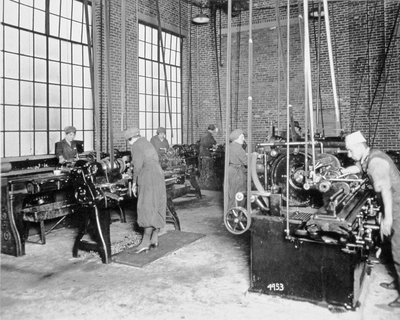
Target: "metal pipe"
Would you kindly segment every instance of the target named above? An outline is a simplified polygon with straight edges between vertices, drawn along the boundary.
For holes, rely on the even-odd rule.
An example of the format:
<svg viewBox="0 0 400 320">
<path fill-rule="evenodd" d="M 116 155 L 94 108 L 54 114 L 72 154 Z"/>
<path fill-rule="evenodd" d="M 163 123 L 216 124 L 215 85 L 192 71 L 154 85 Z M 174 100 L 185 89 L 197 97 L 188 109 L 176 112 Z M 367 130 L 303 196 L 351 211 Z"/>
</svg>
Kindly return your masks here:
<svg viewBox="0 0 400 320">
<path fill-rule="evenodd" d="M 121 131 L 124 131 L 125 128 L 124 123 L 125 114 L 126 106 L 126 0 L 121 0 Z"/>
<path fill-rule="evenodd" d="M 335 71 L 333 61 L 332 47 L 330 34 L 331 35 L 330 29 L 329 16 L 329 11 L 328 4 L 327 0 L 323 0 L 324 9 L 325 17 L 325 23 L 327 38 L 328 51 L 331 76 L 333 94 L 335 111 L 336 123 L 336 128 L 337 130 L 341 130 L 341 126 L 340 111 L 338 103 L 336 84 L 335 75 Z"/>
<path fill-rule="evenodd" d="M 305 72 L 307 79 L 306 84 L 307 82 L 308 94 L 308 103 L 310 119 L 310 136 L 312 144 L 311 143 L 312 149 L 312 166 L 314 171 L 315 163 L 315 155 L 314 132 L 313 109 L 312 86 L 311 74 L 310 51 L 309 27 L 308 16 L 308 0 L 304 0 L 304 32 L 305 36 L 304 41 L 305 55 L 304 53 L 305 59 Z M 315 182 L 316 175 L 313 173 L 313 182 Z"/>
<path fill-rule="evenodd" d="M 111 86 L 111 82 L 110 59 L 110 23 L 109 18 L 110 20 L 110 14 L 109 1 L 105 0 L 105 33 L 106 55 L 106 65 L 107 87 L 107 112 L 108 120 L 107 120 L 109 131 L 109 149 L 110 155 L 111 169 L 115 168 L 114 167 L 114 154 L 113 133 L 113 124 L 112 111 L 112 107 L 111 92 L 112 94 Z"/>
<path fill-rule="evenodd" d="M 287 85 L 286 89 L 286 93 L 287 102 L 286 100 L 287 108 L 287 114 L 286 137 L 289 142 L 289 134 L 290 112 L 290 0 L 287 0 L 287 57 L 286 55 L 287 61 L 287 72 L 286 81 Z M 286 194 L 287 198 L 286 205 L 286 237 L 290 237 L 289 224 L 289 190 L 290 184 L 289 186 L 290 173 L 289 175 L 290 169 L 290 148 L 288 143 L 286 149 L 287 153 L 286 170 Z"/>
<path fill-rule="evenodd" d="M 231 61 L 232 25 L 232 0 L 228 0 L 228 21 L 227 25 L 228 29 L 227 36 L 227 62 L 226 66 L 227 70 L 226 97 L 226 117 L 225 122 L 226 122 L 225 126 L 226 130 L 225 141 L 226 150 L 225 154 L 224 187 L 224 215 L 227 211 L 228 189 L 229 183 L 228 178 L 229 156 L 229 136 L 231 129 L 230 123 L 231 101 L 230 97 L 231 85 L 230 81 L 231 75 Z"/>
<path fill-rule="evenodd" d="M 253 63 L 253 46 L 252 31 L 253 1 L 251 0 L 249 2 L 249 29 L 248 52 L 248 109 L 247 133 L 248 131 L 247 157 L 247 212 L 251 213 L 251 166 L 252 134 L 252 85 Z"/>
</svg>

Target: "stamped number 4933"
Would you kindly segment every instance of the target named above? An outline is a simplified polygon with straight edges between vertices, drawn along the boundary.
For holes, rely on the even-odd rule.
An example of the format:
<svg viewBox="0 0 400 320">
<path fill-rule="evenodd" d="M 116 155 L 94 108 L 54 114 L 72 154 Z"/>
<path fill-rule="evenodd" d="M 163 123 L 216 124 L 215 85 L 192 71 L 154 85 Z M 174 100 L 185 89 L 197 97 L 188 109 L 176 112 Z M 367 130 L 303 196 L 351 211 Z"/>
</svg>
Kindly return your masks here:
<svg viewBox="0 0 400 320">
<path fill-rule="evenodd" d="M 271 283 L 266 287 L 271 291 L 284 291 L 284 284 L 282 283 Z"/>
</svg>

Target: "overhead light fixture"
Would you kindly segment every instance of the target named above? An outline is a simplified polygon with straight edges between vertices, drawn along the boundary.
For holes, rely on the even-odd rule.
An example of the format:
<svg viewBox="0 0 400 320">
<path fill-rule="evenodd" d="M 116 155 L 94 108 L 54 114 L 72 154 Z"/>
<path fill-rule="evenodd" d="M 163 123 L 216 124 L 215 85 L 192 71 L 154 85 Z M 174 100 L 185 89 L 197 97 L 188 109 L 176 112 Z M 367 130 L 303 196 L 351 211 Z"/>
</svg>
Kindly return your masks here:
<svg viewBox="0 0 400 320">
<path fill-rule="evenodd" d="M 210 19 L 207 15 L 203 13 L 203 8 L 201 8 L 201 12 L 199 14 L 192 18 L 192 22 L 196 24 L 205 24 L 209 23 Z"/>
<path fill-rule="evenodd" d="M 322 9 L 318 10 L 318 8 L 317 8 L 310 10 L 309 14 L 310 18 L 314 18 L 316 19 L 320 17 L 321 18 L 323 18 L 325 15 L 323 10 Z"/>
</svg>

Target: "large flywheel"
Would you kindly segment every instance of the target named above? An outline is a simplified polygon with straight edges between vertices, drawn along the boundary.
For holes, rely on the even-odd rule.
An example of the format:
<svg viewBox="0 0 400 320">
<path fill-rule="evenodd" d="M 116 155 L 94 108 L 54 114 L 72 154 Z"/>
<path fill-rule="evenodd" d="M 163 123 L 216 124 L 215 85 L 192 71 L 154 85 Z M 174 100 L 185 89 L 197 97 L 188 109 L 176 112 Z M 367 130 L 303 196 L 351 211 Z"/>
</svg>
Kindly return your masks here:
<svg viewBox="0 0 400 320">
<path fill-rule="evenodd" d="M 242 207 L 234 207 L 230 209 L 224 214 L 224 221 L 225 225 L 229 232 L 233 234 L 238 235 L 242 234 L 247 231 L 250 227 L 251 223 L 251 218 L 247 210 Z"/>
</svg>

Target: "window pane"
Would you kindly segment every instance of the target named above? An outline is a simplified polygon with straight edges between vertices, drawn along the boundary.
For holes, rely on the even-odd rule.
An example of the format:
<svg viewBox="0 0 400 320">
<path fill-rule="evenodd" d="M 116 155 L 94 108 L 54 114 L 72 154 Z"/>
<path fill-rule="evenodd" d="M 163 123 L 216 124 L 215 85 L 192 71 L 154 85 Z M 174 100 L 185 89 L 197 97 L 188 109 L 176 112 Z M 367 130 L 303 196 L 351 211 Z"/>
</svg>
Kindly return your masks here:
<svg viewBox="0 0 400 320">
<path fill-rule="evenodd" d="M 71 85 L 72 83 L 72 68 L 70 64 L 67 64 L 61 63 L 61 82 L 62 84 Z"/>
<path fill-rule="evenodd" d="M 139 40 L 144 41 L 145 39 L 145 26 L 143 24 L 139 24 L 138 35 L 139 33 Z"/>
<path fill-rule="evenodd" d="M 50 3 L 50 9 L 49 7 L 50 12 L 58 15 L 60 14 L 60 1 L 62 0 L 51 0 Z"/>
<path fill-rule="evenodd" d="M 86 87 L 91 87 L 90 69 L 91 68 L 84 68 L 84 84 L 82 84 Z"/>
<path fill-rule="evenodd" d="M 55 130 L 60 128 L 60 110 L 59 108 L 55 109 L 56 108 L 50 108 L 49 111 L 49 129 L 51 130 Z"/>
<path fill-rule="evenodd" d="M 35 153 L 36 155 L 40 155 L 47 154 L 47 142 L 48 144 L 47 137 L 47 133 L 45 132 L 36 132 L 35 135 Z"/>
<path fill-rule="evenodd" d="M 55 83 L 59 83 L 60 81 L 60 63 L 58 62 L 49 61 L 49 82 Z"/>
<path fill-rule="evenodd" d="M 39 35 L 35 34 L 35 56 L 38 57 L 42 58 L 46 58 L 46 37 L 44 36 Z"/>
<path fill-rule="evenodd" d="M 34 129 L 33 124 L 33 108 L 31 107 L 21 107 L 21 130 L 32 130 Z"/>
<path fill-rule="evenodd" d="M 81 2 L 77 1 L 73 1 L 73 8 L 72 15 L 72 19 L 81 22 L 82 20 L 83 8 L 83 4 Z"/>
<path fill-rule="evenodd" d="M 33 54 L 33 34 L 28 32 L 22 31 L 21 29 L 20 34 L 20 53 L 23 54 L 32 56 Z"/>
<path fill-rule="evenodd" d="M 89 109 L 93 109 L 92 100 L 92 90 L 90 89 L 84 89 L 84 108 Z"/>
<path fill-rule="evenodd" d="M 62 99 L 61 103 L 62 107 L 72 107 L 72 88 L 68 86 L 62 86 L 62 91 L 61 95 Z"/>
<path fill-rule="evenodd" d="M 33 106 L 34 101 L 33 98 L 33 82 L 20 81 L 21 88 L 20 95 L 20 101 L 21 105 L 29 105 Z"/>
<path fill-rule="evenodd" d="M 35 10 L 34 13 L 34 30 L 37 32 L 45 33 L 45 12 L 40 10 Z"/>
<path fill-rule="evenodd" d="M 65 109 L 63 108 L 61 112 L 62 112 L 61 123 L 62 123 L 61 128 L 64 128 L 68 126 L 72 125 L 72 109 Z"/>
<path fill-rule="evenodd" d="M 4 0 L 4 22 L 11 25 L 18 26 L 18 3 L 17 3 L 14 1 L 8 0 Z"/>
<path fill-rule="evenodd" d="M 61 0 L 61 15 L 64 17 L 71 19 L 72 15 L 72 0 Z"/>
<path fill-rule="evenodd" d="M 18 55 L 5 53 L 4 55 L 5 61 L 4 68 L 5 66 L 4 75 L 6 77 L 18 79 L 19 75 L 19 66 Z"/>
<path fill-rule="evenodd" d="M 9 80 L 5 79 L 4 81 L 5 89 L 5 97 L 4 95 L 5 103 L 8 104 L 18 104 L 19 102 L 19 81 L 15 80 Z"/>
<path fill-rule="evenodd" d="M 71 43 L 65 41 L 61 41 L 61 61 L 66 62 L 71 62 Z"/>
<path fill-rule="evenodd" d="M 81 131 L 83 127 L 83 118 L 82 120 L 83 115 L 83 111 L 81 110 L 74 109 L 73 112 L 73 124 L 77 129 L 77 130 Z"/>
<path fill-rule="evenodd" d="M 47 126 L 47 117 L 46 108 L 35 108 L 35 116 L 34 114 L 35 120 L 35 129 L 38 130 L 46 130 Z"/>
<path fill-rule="evenodd" d="M 33 8 L 28 6 L 20 5 L 20 27 L 25 28 L 31 30 L 33 29 Z"/>
<path fill-rule="evenodd" d="M 46 0 L 35 0 L 35 7 L 42 10 L 45 10 L 45 4 Z M 50 2 L 52 2 L 53 3 L 58 1 L 56 0 L 54 0 Z"/>
<path fill-rule="evenodd" d="M 49 58 L 53 60 L 59 61 L 60 59 L 60 52 L 59 54 L 60 48 L 60 44 L 59 40 L 50 38 L 49 41 Z"/>
<path fill-rule="evenodd" d="M 5 157 L 19 156 L 19 147 L 20 143 L 19 138 L 19 133 L 11 132 L 5 132 L 5 146 L 4 144 L 5 150 Z"/>
<path fill-rule="evenodd" d="M 49 146 L 50 150 L 49 151 L 50 154 L 54 154 L 55 152 L 55 146 L 56 142 L 58 142 L 62 140 L 62 137 L 59 131 L 55 131 L 53 132 L 49 132 Z"/>
<path fill-rule="evenodd" d="M 59 36 L 59 30 L 60 18 L 61 17 L 50 14 L 50 21 L 49 25 L 50 31 L 50 35 L 57 37 Z"/>
<path fill-rule="evenodd" d="M 4 44 L 5 50 L 13 52 L 18 53 L 18 45 L 19 33 L 17 29 L 13 28 L 5 27 L 4 30 L 5 31 Z"/>
<path fill-rule="evenodd" d="M 60 86 L 56 85 L 49 85 L 49 105 L 52 106 L 60 106 Z"/>
<path fill-rule="evenodd" d="M 82 26 L 84 26 L 80 23 L 73 21 L 72 24 L 72 35 L 71 40 L 74 41 L 81 42 L 82 40 Z"/>
<path fill-rule="evenodd" d="M 84 110 L 84 129 L 87 130 L 93 130 L 93 110 Z"/>
<path fill-rule="evenodd" d="M 78 88 L 74 87 L 73 90 L 73 107 L 76 108 L 82 108 L 83 104 L 83 95 L 82 88 Z"/>
<path fill-rule="evenodd" d="M 71 39 L 71 21 L 67 19 L 64 18 L 60 18 L 60 38 L 66 39 L 69 40 Z"/>
<path fill-rule="evenodd" d="M 77 65 L 82 65 L 82 46 L 80 45 L 73 44 L 73 63 Z"/>
<path fill-rule="evenodd" d="M 31 155 L 33 154 L 34 142 L 34 136 L 33 132 L 21 132 L 21 156 L 27 155 Z"/>
<path fill-rule="evenodd" d="M 146 103 L 146 96 L 143 94 L 139 94 L 139 111 L 145 111 L 146 109 L 145 105 Z"/>
<path fill-rule="evenodd" d="M 19 107 L 17 106 L 5 106 L 4 108 L 5 126 L 5 130 L 10 130 L 14 131 L 15 130 L 19 130 Z"/>
<path fill-rule="evenodd" d="M 80 66 L 73 66 L 73 85 L 76 86 L 82 86 L 82 67 Z"/>
<path fill-rule="evenodd" d="M 46 84 L 35 83 L 35 105 L 38 106 L 43 106 L 47 105 L 47 91 Z"/>
<path fill-rule="evenodd" d="M 139 61 L 139 68 L 138 73 L 139 75 L 143 75 L 144 77 L 145 73 L 145 60 L 141 59 Z"/>
<path fill-rule="evenodd" d="M 89 151 L 94 150 L 94 146 L 93 145 L 94 138 L 93 131 L 85 131 L 84 134 L 84 151 Z"/>
<path fill-rule="evenodd" d="M 35 80 L 37 81 L 46 82 L 47 72 L 46 61 L 42 59 L 35 59 Z"/>
</svg>

